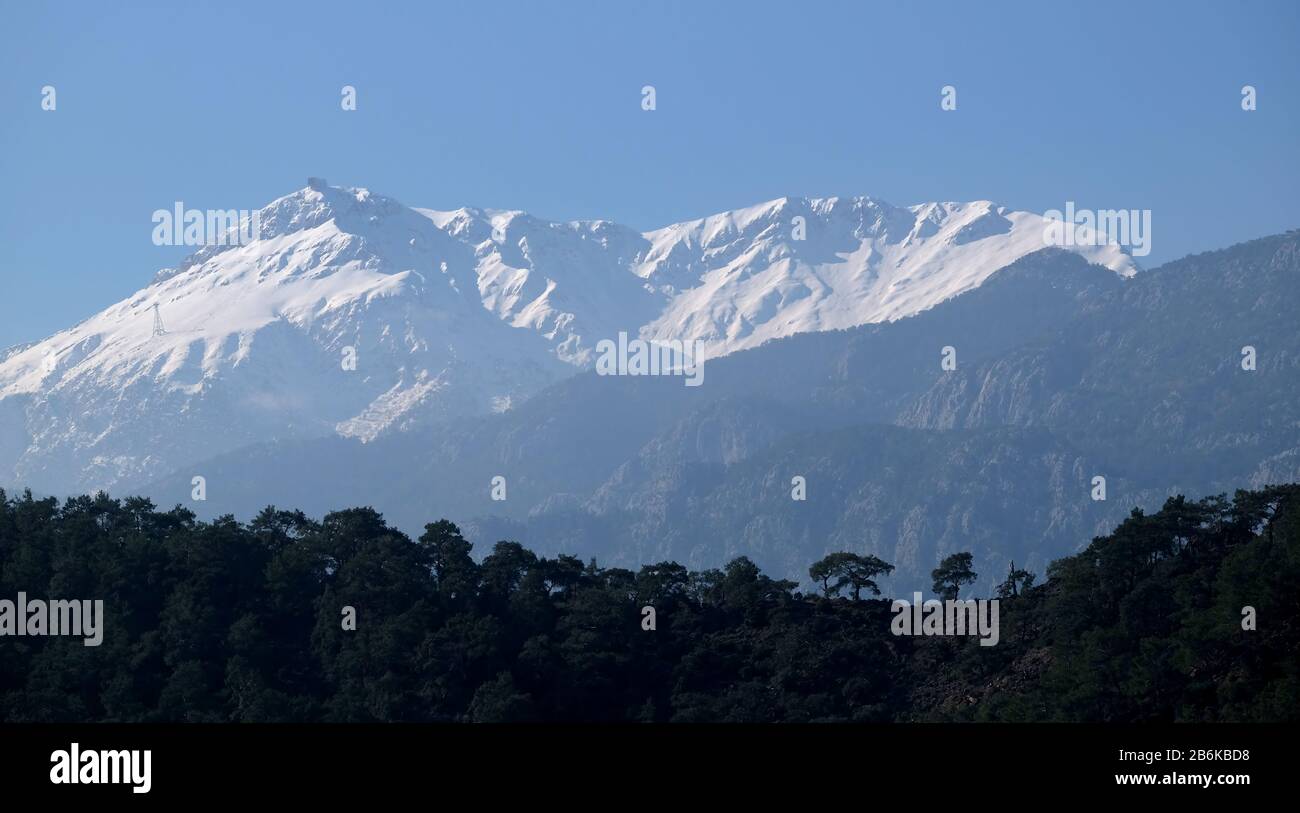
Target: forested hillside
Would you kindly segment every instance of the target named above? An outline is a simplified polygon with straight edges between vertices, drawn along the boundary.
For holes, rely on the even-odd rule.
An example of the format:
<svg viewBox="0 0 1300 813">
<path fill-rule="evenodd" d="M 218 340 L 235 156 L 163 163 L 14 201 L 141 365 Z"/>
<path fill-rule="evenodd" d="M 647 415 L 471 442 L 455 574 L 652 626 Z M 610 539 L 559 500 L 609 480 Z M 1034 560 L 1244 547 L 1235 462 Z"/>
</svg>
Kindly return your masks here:
<svg viewBox="0 0 1300 813">
<path fill-rule="evenodd" d="M 1300 484 L 1190 501 L 1176 497 L 1151 516 L 1138 512 L 1077 555 L 1056 562 L 1028 589 L 1023 571 L 1002 583 L 1000 643 L 982 648 L 975 638 L 894 636 L 890 603 L 859 582 L 843 589 L 827 578 L 828 595 L 798 593 L 793 582 L 766 577 L 745 557 L 699 573 L 667 561 L 627 571 L 563 556 L 542 559 L 515 543 L 501 542 L 478 562 L 457 528 L 447 521 L 431 523 L 417 541 L 393 529 L 371 508 L 337 511 L 320 520 L 270 507 L 246 525 L 228 517 L 206 524 L 182 507 L 160 512 L 147 500 L 81 496 L 65 503 L 0 494 L 0 599 L 103 599 L 107 617 L 101 646 L 84 646 L 81 638 L 0 637 L 0 719 L 7 721 L 529 721 L 1296 720 L 1300 709 Z M 814 581 L 838 571 L 836 561 L 814 563 Z M 1244 607 L 1253 608 L 1257 629 L 1242 629 Z M 655 608 L 654 630 L 642 628 L 645 606 Z M 348 607 L 355 610 L 355 630 L 343 629 Z"/>
</svg>

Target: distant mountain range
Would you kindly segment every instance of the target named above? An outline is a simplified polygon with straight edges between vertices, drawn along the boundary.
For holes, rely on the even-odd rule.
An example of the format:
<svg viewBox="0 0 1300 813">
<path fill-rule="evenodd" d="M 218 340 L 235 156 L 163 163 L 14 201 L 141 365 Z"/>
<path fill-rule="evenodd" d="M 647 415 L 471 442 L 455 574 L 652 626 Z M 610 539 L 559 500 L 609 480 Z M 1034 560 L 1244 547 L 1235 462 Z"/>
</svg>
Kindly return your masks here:
<svg viewBox="0 0 1300 813">
<path fill-rule="evenodd" d="M 745 554 L 770 573 L 804 579 L 808 563 L 835 549 L 873 553 L 899 567 L 887 584 L 896 595 L 929 587 L 928 573 L 947 552 L 973 550 L 983 590 L 1014 562 L 1037 572 L 1111 528 L 1136 505 L 1154 509 L 1172 492 L 1196 495 L 1300 479 L 1300 234 L 1277 235 L 1140 272 L 1119 248 L 1043 249 L 1043 218 L 982 203 L 893 207 L 871 199 L 783 200 L 643 234 L 605 222 L 555 224 L 513 212 L 413 210 L 359 190 L 318 187 L 299 191 L 262 210 L 262 239 L 247 246 L 203 250 L 128 300 L 45 342 L 0 355 L 0 481 L 63 495 L 102 486 L 188 506 L 205 517 L 228 512 L 247 517 L 269 503 L 315 512 L 371 504 L 408 531 L 446 516 L 478 543 L 514 538 L 540 553 L 567 552 L 626 567 L 668 558 L 699 568 Z M 702 340 L 707 350 L 705 385 L 685 388 L 680 377 L 599 376 L 591 370 L 597 343 L 622 331 L 648 339 Z M 150 333 L 153 303 L 167 322 L 165 336 Z M 206 478 L 207 501 L 191 500 L 192 477 Z M 357 350 L 356 372 L 338 364 L 345 346 Z M 806 500 L 792 498 L 793 478 L 804 478 Z M 1098 476 L 1105 478 L 1106 500 L 1093 500 Z"/>
<path fill-rule="evenodd" d="M 501 411 L 591 363 L 596 343 L 623 333 L 648 339 L 700 340 L 709 356 L 725 355 L 777 337 L 901 318 L 976 287 L 994 271 L 1043 246 L 1043 218 L 984 202 L 896 207 L 870 199 L 784 199 L 643 234 L 605 221 L 550 223 L 519 212 L 417 210 L 361 189 L 340 189 L 315 181 L 259 211 L 259 238 L 246 245 L 206 246 L 132 296 L 43 341 L 0 353 L 0 480 L 55 492 L 137 486 L 173 469 L 267 440 L 340 436 L 371 440 L 445 418 Z M 1113 245 L 1078 250 L 1126 275 L 1135 270 L 1131 260 Z M 167 332 L 154 336 L 154 306 Z M 344 370 L 343 359 L 354 353 L 357 370 Z"/>
</svg>

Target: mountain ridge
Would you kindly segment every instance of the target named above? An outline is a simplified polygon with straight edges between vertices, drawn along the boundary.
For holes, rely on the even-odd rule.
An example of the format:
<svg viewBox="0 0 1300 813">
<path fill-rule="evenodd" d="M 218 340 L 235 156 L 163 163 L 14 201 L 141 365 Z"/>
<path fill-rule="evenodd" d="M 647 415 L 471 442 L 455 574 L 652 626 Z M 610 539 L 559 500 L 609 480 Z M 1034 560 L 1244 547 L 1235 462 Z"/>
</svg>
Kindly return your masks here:
<svg viewBox="0 0 1300 813">
<path fill-rule="evenodd" d="M 592 365 L 596 343 L 624 332 L 647 339 L 703 342 L 705 358 L 723 356 L 781 337 L 905 317 L 977 287 L 997 270 L 1042 246 L 1042 217 L 981 203 L 896 207 L 868 198 L 785 198 L 644 233 L 604 220 L 551 223 L 517 211 L 415 209 L 360 188 L 333 187 L 316 179 L 258 211 L 259 235 L 246 245 L 206 245 L 135 293 L 63 332 L 0 355 L 0 480 L 50 491 L 103 488 L 147 481 L 178 466 L 267 440 L 338 435 L 370 440 L 451 417 L 507 410 L 547 385 Z M 1077 249 L 1125 276 L 1136 267 L 1118 246 Z"/>
</svg>

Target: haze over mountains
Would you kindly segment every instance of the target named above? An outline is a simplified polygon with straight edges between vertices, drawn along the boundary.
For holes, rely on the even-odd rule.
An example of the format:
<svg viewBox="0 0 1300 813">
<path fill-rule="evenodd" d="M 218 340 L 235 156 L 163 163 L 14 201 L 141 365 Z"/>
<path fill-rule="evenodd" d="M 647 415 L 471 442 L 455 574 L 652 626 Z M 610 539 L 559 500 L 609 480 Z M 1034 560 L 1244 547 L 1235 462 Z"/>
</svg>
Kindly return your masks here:
<svg viewBox="0 0 1300 813">
<path fill-rule="evenodd" d="M 1155 508 L 1171 493 L 1203 494 L 1300 479 L 1300 258 L 1295 231 L 1139 272 L 1119 248 L 1043 249 L 1043 219 L 982 203 L 894 207 L 868 199 L 782 200 L 642 234 L 607 222 L 548 223 L 517 212 L 415 210 L 357 189 L 302 189 L 262 210 L 262 239 L 246 247 L 206 248 L 129 299 L 44 342 L 0 355 L 0 481 L 60 494 L 106 487 L 213 514 L 248 516 L 270 503 L 316 512 L 369 503 L 410 532 L 441 516 L 460 523 L 480 546 L 511 537 L 541 553 L 568 552 L 630 567 L 669 558 L 700 568 L 746 554 L 771 573 L 803 579 L 809 562 L 834 549 L 873 553 L 899 567 L 889 585 L 897 594 L 928 587 L 928 571 L 948 552 L 972 550 L 985 587 L 1013 561 L 1036 571 L 1109 529 L 1135 505 Z M 681 378 L 599 376 L 591 371 L 596 343 L 621 331 L 647 338 L 703 340 L 709 357 L 703 387 L 683 387 Z M 150 308 L 158 302 L 169 332 L 152 336 Z M 207 502 L 189 499 L 195 474 L 207 480 Z M 1092 500 L 1092 477 L 1106 476 L 1107 500 Z M 356 372 L 339 364 L 345 347 L 357 348 Z M 807 500 L 790 498 L 795 476 L 806 478 Z M 943 347 L 955 348 L 957 369 L 940 368 Z M 1256 369 L 1242 369 L 1242 348 L 1256 348 Z M 494 477 L 505 477 L 506 500 L 491 499 Z M 805 218 L 806 240 L 793 239 L 795 217 Z"/>
</svg>

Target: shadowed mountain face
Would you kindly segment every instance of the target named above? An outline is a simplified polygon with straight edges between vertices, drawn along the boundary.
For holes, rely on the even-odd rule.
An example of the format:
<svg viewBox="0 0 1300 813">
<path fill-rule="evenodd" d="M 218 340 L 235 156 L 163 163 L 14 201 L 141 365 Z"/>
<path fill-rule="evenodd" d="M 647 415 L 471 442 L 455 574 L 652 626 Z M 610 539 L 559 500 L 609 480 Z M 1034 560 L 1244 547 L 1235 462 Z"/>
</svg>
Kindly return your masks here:
<svg viewBox="0 0 1300 813">
<path fill-rule="evenodd" d="M 1079 314 L 1039 341 L 1029 342 L 998 358 L 982 360 L 943 378 L 899 415 L 899 424 L 921 428 L 985 428 L 1009 425 L 1042 427 L 1106 458 L 1114 473 L 1175 486 L 1214 479 L 1244 486 L 1295 475 L 1295 451 L 1300 445 L 1300 308 L 1300 259 L 1295 232 L 1180 260 L 1084 304 Z M 1243 369 L 1243 361 L 1253 356 L 1253 370 Z"/>
<path fill-rule="evenodd" d="M 627 566 L 667 558 L 706 567 L 743 553 L 774 574 L 804 579 L 807 563 L 834 549 L 871 553 L 899 566 L 888 585 L 897 593 L 929 587 L 928 571 L 948 552 L 972 550 L 983 589 L 1005 572 L 1009 560 L 1038 571 L 1116 523 L 1135 505 L 1157 507 L 1172 492 L 1199 494 L 1300 479 L 1300 260 L 1295 232 L 1185 259 L 1127 280 L 1063 251 L 1041 251 L 1009 266 L 972 291 L 898 322 L 795 336 L 707 362 L 702 387 L 684 387 L 682 378 L 581 375 L 552 386 L 504 414 L 457 420 L 363 445 L 346 439 L 262 445 L 208 461 L 143 489 L 161 503 L 183 502 L 207 513 L 251 514 L 269 502 L 317 511 L 365 502 L 411 531 L 442 515 L 461 521 L 480 543 L 511 537 L 542 553 L 569 552 Z M 190 503 L 190 479 L 207 477 L 208 503 Z M 505 500 L 492 500 L 492 478 L 505 477 Z M 792 499 L 794 477 L 804 477 L 806 500 Z M 956 370 L 940 368 L 945 346 L 955 352 Z M 1093 500 L 1097 476 L 1105 477 L 1105 500 Z"/>
</svg>

